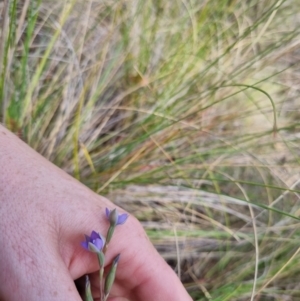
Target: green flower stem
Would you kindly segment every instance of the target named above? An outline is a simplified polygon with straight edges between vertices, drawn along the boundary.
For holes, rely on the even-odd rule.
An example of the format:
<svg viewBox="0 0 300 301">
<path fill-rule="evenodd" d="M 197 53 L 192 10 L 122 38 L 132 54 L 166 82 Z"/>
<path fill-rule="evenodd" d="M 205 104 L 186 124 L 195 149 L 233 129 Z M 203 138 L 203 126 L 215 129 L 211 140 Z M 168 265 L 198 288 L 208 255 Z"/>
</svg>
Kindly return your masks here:
<svg viewBox="0 0 300 301">
<path fill-rule="evenodd" d="M 104 271 L 105 257 L 104 253 L 102 251 L 98 253 L 97 253 L 100 270 L 99 271 L 99 284 L 101 300 L 104 300 L 104 293 L 103 291 L 104 287 L 103 280 Z"/>
<path fill-rule="evenodd" d="M 108 230 L 105 244 L 103 248 L 103 253 L 105 253 L 108 247 L 109 242 L 110 242 L 114 232 L 115 228 L 115 226 L 110 226 Z"/>
<path fill-rule="evenodd" d="M 100 267 L 99 276 L 100 276 L 99 281 L 100 292 L 101 300 L 103 301 L 104 299 L 104 286 L 103 279 L 104 271 L 104 267 L 102 267 L 104 266 Z"/>
</svg>

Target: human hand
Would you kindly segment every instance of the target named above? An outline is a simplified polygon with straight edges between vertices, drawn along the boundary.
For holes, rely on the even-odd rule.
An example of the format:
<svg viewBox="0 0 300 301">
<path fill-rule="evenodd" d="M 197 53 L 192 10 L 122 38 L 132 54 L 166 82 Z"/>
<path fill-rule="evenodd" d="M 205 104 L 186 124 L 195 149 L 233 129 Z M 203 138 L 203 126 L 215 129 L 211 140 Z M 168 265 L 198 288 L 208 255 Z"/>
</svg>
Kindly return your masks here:
<svg viewBox="0 0 300 301">
<path fill-rule="evenodd" d="M 42 157 L 4 128 L 0 126 L 0 242 L 1 246 L 0 257 L 0 300 L 13 301 L 28 300 L 35 301 L 70 300 L 77 301 L 81 300 L 73 280 L 80 278 L 86 274 L 90 274 L 94 293 L 95 301 L 98 297 L 97 278 L 99 268 L 95 254 L 88 252 L 82 248 L 80 243 L 83 239 L 83 234 L 88 234 L 93 230 L 106 234 L 108 223 L 105 217 L 105 206 L 111 209 L 116 207 L 108 200 L 96 194 Z M 156 251 L 148 239 L 140 224 L 134 217 L 130 216 L 124 226 L 117 227 L 106 255 L 106 263 L 110 263 L 116 254 L 121 253 L 115 282 L 109 300 L 114 301 L 128 300 L 135 301 L 190 301 L 190 298 L 175 274 Z M 124 212 L 119 207 L 118 212 Z"/>
</svg>

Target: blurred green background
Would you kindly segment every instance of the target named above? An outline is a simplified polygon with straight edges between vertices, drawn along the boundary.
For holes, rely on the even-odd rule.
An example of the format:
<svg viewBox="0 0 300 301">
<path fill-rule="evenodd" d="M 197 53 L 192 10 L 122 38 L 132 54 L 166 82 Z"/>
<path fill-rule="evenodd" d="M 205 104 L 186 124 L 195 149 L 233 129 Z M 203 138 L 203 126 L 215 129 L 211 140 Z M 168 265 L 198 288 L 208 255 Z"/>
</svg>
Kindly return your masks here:
<svg viewBox="0 0 300 301">
<path fill-rule="evenodd" d="M 141 222 L 159 252 L 175 270 L 194 300 L 285 301 L 300 300 L 300 253 L 299 244 L 300 228 L 299 217 L 300 209 L 299 112 L 300 52 L 300 2 L 296 0 L 250 0 L 246 1 L 226 0 L 144 0 L 70 0 L 66 1 L 26 0 L 0 1 L 1 16 L 0 61 L 0 114 L 1 122 L 44 156 L 91 188 L 135 215 Z"/>
</svg>

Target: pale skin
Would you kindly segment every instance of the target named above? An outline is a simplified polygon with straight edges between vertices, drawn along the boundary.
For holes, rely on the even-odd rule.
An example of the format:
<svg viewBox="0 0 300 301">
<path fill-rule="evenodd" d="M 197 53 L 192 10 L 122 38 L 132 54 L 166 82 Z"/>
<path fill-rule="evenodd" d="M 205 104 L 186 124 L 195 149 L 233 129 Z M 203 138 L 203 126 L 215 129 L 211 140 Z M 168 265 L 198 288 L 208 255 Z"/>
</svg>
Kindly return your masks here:
<svg viewBox="0 0 300 301">
<path fill-rule="evenodd" d="M 98 195 L 38 154 L 13 134 L 0 125 L 0 283 L 0 301 L 14 301 L 41 300 L 46 301 L 63 300 L 82 301 L 73 281 L 86 274 L 90 274 L 95 300 L 99 297 L 97 285 L 98 266 L 96 256 L 81 247 L 80 242 L 84 239 L 83 234 L 90 234 L 93 229 L 104 235 L 108 227 L 108 223 L 105 217 L 105 207 L 112 209 L 117 207 L 105 198 Z M 135 301 L 192 301 L 176 275 L 157 252 L 148 239 L 141 225 L 133 216 L 129 216 L 125 224 L 117 227 L 107 253 L 106 263 L 111 262 L 114 256 L 121 252 L 115 283 L 112 290 L 110 301 L 130 300 Z M 119 213 L 125 213 L 122 209 L 118 208 Z"/>
</svg>

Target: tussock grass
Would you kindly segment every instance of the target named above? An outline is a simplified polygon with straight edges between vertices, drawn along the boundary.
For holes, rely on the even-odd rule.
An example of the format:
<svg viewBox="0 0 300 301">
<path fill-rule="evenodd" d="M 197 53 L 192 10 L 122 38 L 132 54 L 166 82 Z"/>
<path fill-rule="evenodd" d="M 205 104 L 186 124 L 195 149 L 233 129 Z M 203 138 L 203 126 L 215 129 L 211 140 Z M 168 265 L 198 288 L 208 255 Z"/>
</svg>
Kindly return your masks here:
<svg viewBox="0 0 300 301">
<path fill-rule="evenodd" d="M 290 0 L 232 1 L 219 0 L 201 1 L 142 1 L 136 0 L 106 1 L 72 1 L 15 0 L 2 3 L 0 58 L 2 62 L 0 84 L 1 121 L 43 155 L 99 193 L 104 194 L 139 218 L 156 247 L 175 269 L 195 300 L 300 300 L 299 273 L 299 156 L 299 117 L 297 100 L 299 96 L 299 2 Z"/>
</svg>

